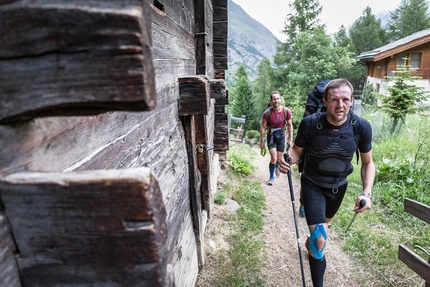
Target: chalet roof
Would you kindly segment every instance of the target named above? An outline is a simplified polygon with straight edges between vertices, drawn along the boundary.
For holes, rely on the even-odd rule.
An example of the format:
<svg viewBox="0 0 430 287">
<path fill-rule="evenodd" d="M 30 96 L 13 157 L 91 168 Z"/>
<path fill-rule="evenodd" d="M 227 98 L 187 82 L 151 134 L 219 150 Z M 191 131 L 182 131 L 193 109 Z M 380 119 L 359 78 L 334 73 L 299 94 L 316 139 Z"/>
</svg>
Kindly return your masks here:
<svg viewBox="0 0 430 287">
<path fill-rule="evenodd" d="M 428 29 L 419 31 L 408 36 L 403 38 L 381 47 L 377 48 L 373 50 L 361 53 L 357 58 L 358 60 L 366 62 L 375 62 L 380 60 L 394 55 L 423 44 L 429 42 L 430 42 L 430 28 Z"/>
</svg>

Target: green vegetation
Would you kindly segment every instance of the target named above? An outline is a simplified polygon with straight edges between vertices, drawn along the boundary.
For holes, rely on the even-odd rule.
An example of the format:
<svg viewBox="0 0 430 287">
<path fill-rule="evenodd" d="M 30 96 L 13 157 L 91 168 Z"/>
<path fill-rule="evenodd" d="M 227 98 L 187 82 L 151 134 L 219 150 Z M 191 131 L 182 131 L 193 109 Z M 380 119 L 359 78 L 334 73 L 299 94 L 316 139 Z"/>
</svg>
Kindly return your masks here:
<svg viewBox="0 0 430 287">
<path fill-rule="evenodd" d="M 430 159 L 429 147 L 430 137 L 430 123 L 427 116 L 410 116 L 406 126 L 402 128 L 398 136 L 394 137 L 386 132 L 392 123 L 381 115 L 368 116 L 373 124 L 375 141 L 373 147 L 373 155 L 377 171 L 377 175 L 373 190 L 372 209 L 358 216 L 347 234 L 344 233 L 353 215 L 352 208 L 357 197 L 361 192 L 361 184 L 359 168 L 355 169 L 349 180 L 350 184 L 345 200 L 335 218 L 331 227 L 344 236 L 345 244 L 344 249 L 359 261 L 368 272 L 366 276 L 361 278 L 363 286 L 420 286 L 424 281 L 402 262 L 398 258 L 398 245 L 404 244 L 427 261 L 429 256 L 430 248 L 430 229 L 428 225 L 403 211 L 403 203 L 405 198 L 410 198 L 430 206 L 430 186 L 429 182 L 430 168 L 426 166 Z"/>
<path fill-rule="evenodd" d="M 392 40 L 397 40 L 407 36 L 413 33 L 418 31 L 423 30 L 423 27 L 430 27 L 430 15 L 428 12 L 429 6 L 429 2 L 426 0 L 403 0 L 399 5 L 394 11 L 390 13 L 390 18 L 387 26 L 388 34 Z"/>
<path fill-rule="evenodd" d="M 226 228 L 230 230 L 227 240 L 229 248 L 223 250 L 218 258 L 211 259 L 216 261 L 216 271 L 217 275 L 210 282 L 206 282 L 207 286 L 253 286 L 257 287 L 264 286 L 265 280 L 261 270 L 265 262 L 263 251 L 264 247 L 263 223 L 262 210 L 265 209 L 265 199 L 260 182 L 250 181 L 248 177 L 255 168 L 252 164 L 253 159 L 256 155 L 254 151 L 247 145 L 239 144 L 233 144 L 227 154 L 227 158 L 232 164 L 232 172 L 229 173 L 229 182 L 222 190 L 218 190 L 216 194 L 216 198 L 223 198 L 226 196 L 236 201 L 241 207 L 236 213 L 227 215 L 225 219 Z M 197 286 L 203 286 L 198 283 Z"/>
<path fill-rule="evenodd" d="M 390 96 L 385 96 L 377 93 L 381 102 L 380 109 L 384 112 L 389 115 L 393 122 L 390 131 L 394 133 L 399 123 L 400 122 L 404 124 L 407 115 L 414 114 L 425 110 L 426 108 L 418 106 L 428 97 L 428 94 L 423 87 L 419 87 L 410 84 L 410 83 L 423 78 L 412 75 L 417 71 L 410 69 L 408 65 L 406 65 L 408 59 L 404 57 L 404 64 L 399 66 L 395 71 L 392 71 L 395 76 L 386 77 L 387 80 L 395 83 L 391 86 L 386 87 Z"/>
</svg>

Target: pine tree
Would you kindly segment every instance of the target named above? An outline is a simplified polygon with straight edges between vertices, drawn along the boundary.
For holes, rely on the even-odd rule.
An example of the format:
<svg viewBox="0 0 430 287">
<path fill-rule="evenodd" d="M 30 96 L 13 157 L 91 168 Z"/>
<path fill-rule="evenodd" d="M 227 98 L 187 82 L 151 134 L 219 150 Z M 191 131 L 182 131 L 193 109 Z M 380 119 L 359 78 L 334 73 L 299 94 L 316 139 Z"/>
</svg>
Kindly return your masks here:
<svg viewBox="0 0 430 287">
<path fill-rule="evenodd" d="M 381 102 L 380 110 L 388 114 L 392 121 L 391 133 L 394 133 L 399 123 L 405 123 L 405 119 L 407 115 L 416 113 L 426 108 L 419 107 L 420 103 L 427 99 L 428 95 L 424 88 L 414 85 L 414 81 L 422 78 L 423 77 L 413 76 L 416 70 L 410 70 L 406 64 L 407 60 L 406 57 L 404 64 L 399 66 L 395 71 L 392 71 L 395 76 L 387 76 L 386 79 L 390 82 L 394 82 L 394 85 L 388 86 L 386 91 L 390 92 L 388 96 L 377 94 Z"/>
<path fill-rule="evenodd" d="M 243 65 L 241 65 L 235 73 L 235 77 L 236 81 L 232 91 L 233 97 L 232 101 L 231 106 L 229 104 L 229 111 L 233 116 L 238 117 L 246 116 L 245 130 L 251 130 L 255 125 L 255 106 L 251 86 L 248 75 Z"/>
<path fill-rule="evenodd" d="M 381 25 L 380 20 L 375 17 L 372 13 L 371 9 L 368 5 L 364 10 L 362 14 L 353 24 L 349 30 L 349 34 L 353 42 L 355 50 L 355 54 L 358 55 L 364 52 L 383 46 L 387 43 L 385 32 Z"/>
<path fill-rule="evenodd" d="M 275 86 L 282 87 L 289 81 L 289 74 L 295 71 L 296 65 L 302 56 L 299 52 L 296 46 L 298 37 L 303 33 L 321 26 L 319 17 L 322 10 L 318 0 L 294 0 L 293 3 L 289 4 L 291 12 L 287 15 L 283 32 L 287 37 L 286 43 L 282 43 L 277 46 L 277 51 L 274 57 L 274 62 L 276 66 L 275 81 Z M 287 93 L 282 88 L 278 88 L 283 93 Z"/>
<path fill-rule="evenodd" d="M 400 4 L 394 11 L 390 13 L 390 18 L 387 25 L 387 28 L 390 39 L 393 41 L 403 38 L 410 35 L 414 33 L 425 29 L 430 28 L 430 21 L 429 4 L 428 0 L 403 0 Z"/>
<path fill-rule="evenodd" d="M 267 58 L 264 58 L 257 67 L 258 74 L 257 78 L 253 81 L 252 86 L 253 95 L 255 100 L 255 110 L 257 114 L 256 122 L 259 122 L 261 118 L 263 112 L 266 106 L 270 103 L 269 99 L 272 91 L 277 90 L 274 86 L 272 82 L 274 72 L 270 62 Z M 255 129 L 259 129 L 256 126 Z"/>
</svg>

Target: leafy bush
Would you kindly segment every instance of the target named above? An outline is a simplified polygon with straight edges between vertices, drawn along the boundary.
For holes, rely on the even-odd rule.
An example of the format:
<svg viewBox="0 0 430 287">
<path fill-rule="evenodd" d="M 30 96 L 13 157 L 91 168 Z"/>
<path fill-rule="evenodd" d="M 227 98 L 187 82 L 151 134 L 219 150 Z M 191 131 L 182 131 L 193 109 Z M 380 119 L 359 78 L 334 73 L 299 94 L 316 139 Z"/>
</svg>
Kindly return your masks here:
<svg viewBox="0 0 430 287">
<path fill-rule="evenodd" d="M 246 138 L 250 139 L 254 139 L 258 141 L 260 140 L 260 132 L 256 130 L 248 130 L 250 131 L 246 131 Z"/>
<path fill-rule="evenodd" d="M 238 174 L 244 176 L 248 176 L 252 175 L 255 169 L 252 162 L 256 154 L 248 145 L 240 144 L 232 144 L 227 152 L 227 159 L 230 161 L 234 171 Z"/>
<path fill-rule="evenodd" d="M 376 106 L 377 102 L 377 98 L 375 94 L 375 89 L 372 84 L 367 84 L 364 88 L 363 93 L 361 96 L 362 104 L 363 106 L 370 107 Z"/>
<path fill-rule="evenodd" d="M 215 204 L 222 205 L 226 202 L 227 198 L 227 193 L 223 191 L 217 191 L 215 195 L 214 200 Z"/>
</svg>

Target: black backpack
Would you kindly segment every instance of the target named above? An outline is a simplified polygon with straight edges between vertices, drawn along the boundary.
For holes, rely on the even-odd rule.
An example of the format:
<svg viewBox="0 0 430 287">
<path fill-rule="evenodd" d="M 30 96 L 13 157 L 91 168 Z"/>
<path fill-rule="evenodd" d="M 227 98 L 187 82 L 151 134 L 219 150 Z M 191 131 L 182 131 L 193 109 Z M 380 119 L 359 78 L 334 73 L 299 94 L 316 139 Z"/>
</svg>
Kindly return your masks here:
<svg viewBox="0 0 430 287">
<path fill-rule="evenodd" d="M 322 80 L 315 85 L 314 89 L 309 92 L 307 100 L 303 117 L 313 114 L 317 112 L 321 113 L 326 111 L 326 107 L 323 105 L 324 89 L 327 84 L 331 80 Z"/>
<path fill-rule="evenodd" d="M 303 117 L 312 116 L 312 120 L 309 131 L 307 132 L 306 137 L 310 139 L 311 143 L 316 136 L 316 129 L 322 129 L 322 122 L 320 118 L 322 113 L 326 112 L 327 108 L 323 105 L 324 89 L 327 84 L 331 80 L 322 80 L 316 84 L 314 88 L 309 92 L 307 100 Z M 353 112 L 353 105 L 348 113 L 351 114 L 350 126 L 351 124 L 353 127 L 354 136 L 357 146 L 356 155 L 357 161 L 357 165 L 359 160 L 359 153 L 358 146 L 361 134 L 361 128 L 359 119 L 357 117 Z M 305 149 L 302 153 L 298 162 L 298 167 L 299 173 L 303 171 L 307 150 Z"/>
</svg>

